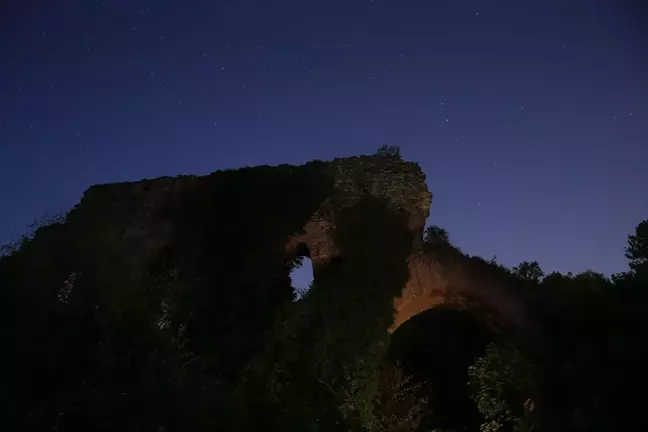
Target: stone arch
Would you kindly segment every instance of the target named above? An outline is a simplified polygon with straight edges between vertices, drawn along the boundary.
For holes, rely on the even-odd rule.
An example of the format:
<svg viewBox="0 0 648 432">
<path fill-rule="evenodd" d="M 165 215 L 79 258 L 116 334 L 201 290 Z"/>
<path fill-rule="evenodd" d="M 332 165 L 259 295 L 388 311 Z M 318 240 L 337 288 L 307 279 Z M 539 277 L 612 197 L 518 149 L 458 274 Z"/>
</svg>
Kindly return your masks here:
<svg viewBox="0 0 648 432">
<path fill-rule="evenodd" d="M 457 252 L 449 255 L 443 253 L 426 251 L 413 254 L 408 261 L 410 277 L 400 296 L 394 300 L 395 317 L 390 332 L 394 332 L 398 327 L 415 315 L 441 305 L 471 312 L 493 329 L 511 328 L 516 329 L 525 329 L 528 325 L 524 301 L 511 293 L 510 282 L 490 271 L 487 263 L 474 258 L 469 258 Z"/>
<path fill-rule="evenodd" d="M 294 253 L 296 257 L 306 257 L 311 258 L 310 250 L 309 249 L 307 244 L 303 242 L 296 244 L 294 248 Z"/>
<path fill-rule="evenodd" d="M 301 233 L 292 236 L 288 241 L 286 247 L 288 254 L 296 257 L 307 256 L 312 262 L 313 268 L 313 272 L 316 273 L 317 269 L 328 262 L 333 256 L 337 255 L 337 249 L 335 246 L 329 221 L 317 218 L 312 218 L 306 225 Z"/>
<path fill-rule="evenodd" d="M 299 243 L 295 248 L 293 257 L 295 258 L 290 273 L 291 285 L 293 289 L 294 300 L 300 300 L 310 289 L 315 277 L 314 267 L 308 247 L 305 243 Z"/>
</svg>

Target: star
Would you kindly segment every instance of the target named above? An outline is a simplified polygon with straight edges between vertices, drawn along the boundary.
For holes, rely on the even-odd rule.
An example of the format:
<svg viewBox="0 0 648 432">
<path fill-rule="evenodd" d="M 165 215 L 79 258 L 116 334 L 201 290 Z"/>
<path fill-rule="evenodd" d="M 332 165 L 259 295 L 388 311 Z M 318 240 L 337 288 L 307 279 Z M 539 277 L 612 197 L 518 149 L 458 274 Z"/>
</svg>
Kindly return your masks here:
<svg viewBox="0 0 648 432">
<path fill-rule="evenodd" d="M 444 120 L 447 124 L 449 122 L 449 118 L 446 116 L 444 119 Z"/>
</svg>

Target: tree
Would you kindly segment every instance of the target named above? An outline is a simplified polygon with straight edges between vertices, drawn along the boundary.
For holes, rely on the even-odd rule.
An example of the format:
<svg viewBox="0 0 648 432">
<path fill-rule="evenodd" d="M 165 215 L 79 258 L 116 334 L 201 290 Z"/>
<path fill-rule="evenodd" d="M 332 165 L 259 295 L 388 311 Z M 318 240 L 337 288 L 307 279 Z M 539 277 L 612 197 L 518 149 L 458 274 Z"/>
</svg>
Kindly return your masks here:
<svg viewBox="0 0 648 432">
<path fill-rule="evenodd" d="M 628 244 L 625 250 L 625 255 L 629 260 L 629 266 L 632 272 L 636 275 L 648 273 L 648 218 L 638 224 L 635 229 L 635 233 L 628 236 Z"/>
<path fill-rule="evenodd" d="M 524 261 L 517 266 L 513 268 L 513 274 L 519 278 L 525 281 L 535 283 L 535 284 L 539 283 L 544 274 L 537 261 L 528 262 Z"/>
<path fill-rule="evenodd" d="M 378 148 L 378 149 L 375 154 L 376 156 L 391 157 L 400 159 L 401 158 L 400 147 L 392 145 L 383 145 Z"/>
<path fill-rule="evenodd" d="M 427 399 L 419 395 L 424 382 L 415 382 L 413 376 L 406 375 L 398 364 L 386 363 L 382 368 L 378 395 L 374 408 L 376 415 L 376 422 L 375 427 L 371 428 L 377 432 L 407 432 L 416 430 L 424 417 Z"/>
<path fill-rule="evenodd" d="M 472 397 L 484 419 L 480 428 L 481 432 L 494 432 L 502 430 L 524 431 L 533 430 L 533 423 L 532 418 L 535 414 L 534 389 L 534 370 L 531 364 L 518 349 L 510 345 L 500 345 L 492 343 L 487 347 L 485 355 L 477 360 L 474 365 L 469 367 L 469 385 L 472 391 Z"/>
<path fill-rule="evenodd" d="M 449 245 L 450 243 L 448 234 L 447 230 L 442 228 L 437 225 L 431 225 L 426 228 L 424 232 L 424 244 L 444 244 Z"/>
</svg>

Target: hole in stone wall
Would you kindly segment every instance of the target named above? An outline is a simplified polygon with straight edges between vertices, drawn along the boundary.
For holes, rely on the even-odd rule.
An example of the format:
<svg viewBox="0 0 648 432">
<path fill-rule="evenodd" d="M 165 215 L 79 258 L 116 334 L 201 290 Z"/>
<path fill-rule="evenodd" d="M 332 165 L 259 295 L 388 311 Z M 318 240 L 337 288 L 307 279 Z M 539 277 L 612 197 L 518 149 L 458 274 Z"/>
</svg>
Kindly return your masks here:
<svg viewBox="0 0 648 432">
<path fill-rule="evenodd" d="M 413 317 L 398 328 L 391 337 L 390 356 L 392 361 L 401 363 L 406 373 L 414 376 L 416 381 L 423 382 L 431 414 L 424 419 L 425 430 L 439 428 L 443 430 L 479 430 L 481 418 L 474 403 L 471 399 L 468 385 L 468 367 L 483 354 L 487 343 L 493 340 L 495 336 L 488 327 L 468 312 L 441 307 L 437 307 L 421 313 Z"/>
<path fill-rule="evenodd" d="M 310 286 L 314 278 L 313 273 L 313 267 L 311 259 L 306 255 L 302 255 L 300 261 L 294 265 L 290 273 L 291 282 L 296 301 L 302 298 L 310 288 Z"/>
</svg>

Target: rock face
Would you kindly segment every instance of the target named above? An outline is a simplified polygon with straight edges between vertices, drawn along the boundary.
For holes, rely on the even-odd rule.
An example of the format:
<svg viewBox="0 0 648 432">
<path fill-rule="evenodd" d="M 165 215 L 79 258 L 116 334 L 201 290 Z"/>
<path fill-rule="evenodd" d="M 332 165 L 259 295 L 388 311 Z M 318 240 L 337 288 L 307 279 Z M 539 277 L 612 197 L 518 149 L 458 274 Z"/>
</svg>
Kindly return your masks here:
<svg viewBox="0 0 648 432">
<path fill-rule="evenodd" d="M 428 249 L 422 250 L 422 232 L 429 214 L 432 197 L 425 184 L 425 179 L 417 164 L 379 158 L 352 158 L 334 160 L 329 169 L 335 179 L 335 194 L 323 202 L 306 225 L 301 235 L 291 237 L 287 248 L 309 254 L 316 274 L 318 267 L 326 263 L 337 254 L 333 234 L 335 227 L 335 216 L 340 207 L 352 205 L 363 191 L 375 196 L 385 198 L 392 206 L 409 214 L 409 229 L 415 233 L 411 256 L 408 263 L 410 278 L 399 297 L 394 300 L 395 318 L 391 331 L 395 331 L 400 325 L 415 315 L 437 306 L 443 306 L 470 310 L 493 328 L 509 327 L 523 328 L 527 325 L 524 302 L 509 293 L 509 282 L 490 271 L 487 264 L 473 261 L 460 254 L 453 254 L 452 259 L 441 259 L 440 254 Z"/>
<path fill-rule="evenodd" d="M 425 183 L 425 177 L 417 164 L 390 157 L 361 156 L 316 163 L 311 166 L 328 180 L 332 186 L 301 229 L 295 226 L 294 233 L 286 237 L 285 248 L 287 255 L 307 255 L 311 258 L 315 272 L 339 253 L 335 243 L 336 215 L 345 207 L 352 206 L 365 194 L 384 199 L 389 206 L 408 215 L 409 230 L 415 234 L 409 266 L 410 278 L 401 295 L 394 300 L 395 319 L 392 331 L 416 314 L 440 305 L 473 310 L 492 326 L 509 325 L 519 327 L 525 326 L 524 305 L 504 288 L 505 282 L 496 277 L 477 274 L 465 258 L 457 256 L 452 260 L 441 261 L 433 251 L 422 251 L 422 232 L 429 214 L 432 197 Z M 128 244 L 135 274 L 161 250 L 177 242 L 178 222 L 160 216 L 166 210 L 186 206 L 186 196 L 193 196 L 193 201 L 208 201 L 214 192 L 210 177 L 181 176 L 174 178 L 162 178 L 132 183 L 96 186 L 88 190 L 77 212 L 70 217 L 91 218 L 109 208 L 108 214 L 117 215 L 113 227 L 122 226 L 120 239 Z M 255 261 L 247 266 L 249 272 L 254 273 Z M 252 250 L 260 245 L 249 245 Z M 283 212 L 281 208 L 272 211 Z"/>
<path fill-rule="evenodd" d="M 336 225 L 336 215 L 345 207 L 353 206 L 364 193 L 375 197 L 384 199 L 388 205 L 397 210 L 408 213 L 409 230 L 415 233 L 414 238 L 413 251 L 420 247 L 423 229 L 428 216 L 432 197 L 427 188 L 424 175 L 417 164 L 386 157 L 356 157 L 333 160 L 325 169 L 333 181 L 333 193 L 325 199 L 304 227 L 302 232 L 291 237 L 287 244 L 287 249 L 308 254 L 312 261 L 316 272 L 319 266 L 328 262 L 339 253 L 335 245 L 334 236 Z"/>
<path fill-rule="evenodd" d="M 420 313 L 435 307 L 441 306 L 470 311 L 494 330 L 508 327 L 523 329 L 527 326 L 524 301 L 511 294 L 510 282 L 494 273 L 485 262 L 469 258 L 457 253 L 445 254 L 441 251 L 427 250 L 411 255 L 408 264 L 410 277 L 400 296 L 394 300 L 395 315 L 394 324 L 390 330 L 393 331 L 410 318 Z"/>
<path fill-rule="evenodd" d="M 394 210 L 407 213 L 408 227 L 414 238 L 409 264 L 410 278 L 399 297 L 394 300 L 395 316 L 393 330 L 416 314 L 439 305 L 472 309 L 493 325 L 523 326 L 525 319 L 524 305 L 503 288 L 504 282 L 475 272 L 473 267 L 458 255 L 452 260 L 441 260 L 434 252 L 422 250 L 422 234 L 432 199 L 425 182 L 425 176 L 417 164 L 392 157 L 360 156 L 324 162 L 317 161 L 301 166 L 258 167 L 232 171 L 221 171 L 205 177 L 190 176 L 168 177 L 137 182 L 94 186 L 86 192 L 80 204 L 70 213 L 66 224 L 78 240 L 77 253 L 85 248 L 82 259 L 101 254 L 93 244 L 108 239 L 119 246 L 130 286 L 139 286 L 150 275 L 152 262 L 172 261 L 175 269 L 182 269 L 183 273 L 199 273 L 199 280 L 209 282 L 210 260 L 219 260 L 223 254 L 229 255 L 228 271 L 238 272 L 234 283 L 246 286 L 264 286 L 264 290 L 254 289 L 261 296 L 277 297 L 277 305 L 290 294 L 277 294 L 277 286 L 288 287 L 286 260 L 307 254 L 312 260 L 316 277 L 319 269 L 340 253 L 335 243 L 336 217 L 343 208 L 353 206 L 362 197 L 368 195 L 381 199 Z M 213 280 L 222 280 L 224 275 L 220 274 Z M 77 274 L 82 268 L 72 268 Z"/>
</svg>

